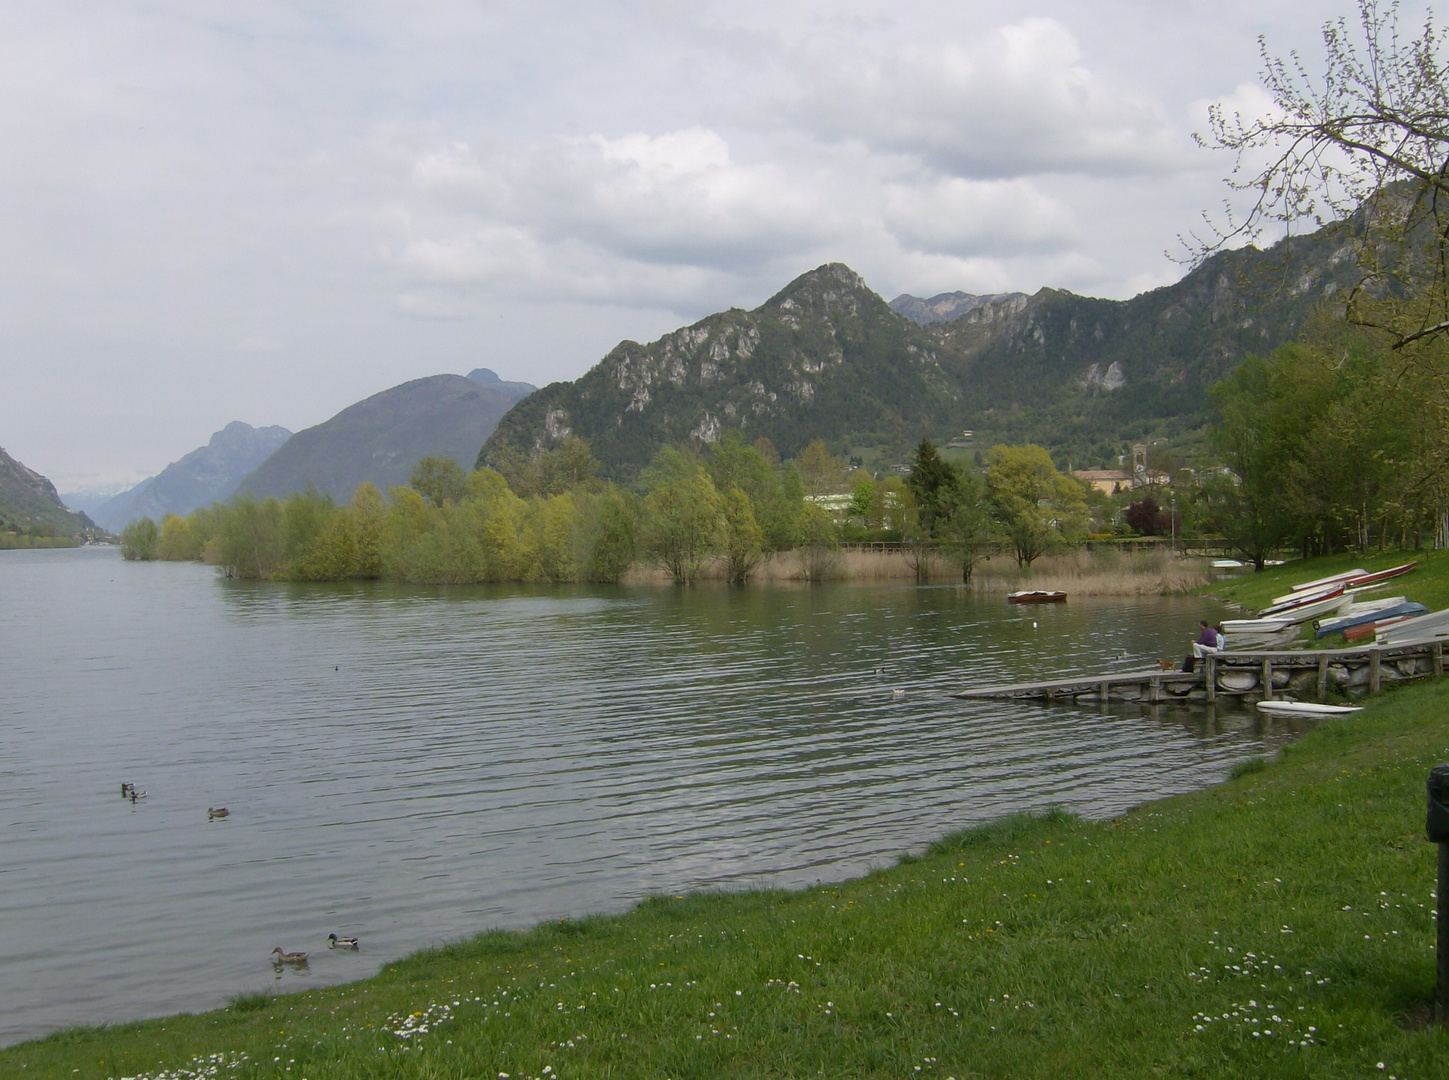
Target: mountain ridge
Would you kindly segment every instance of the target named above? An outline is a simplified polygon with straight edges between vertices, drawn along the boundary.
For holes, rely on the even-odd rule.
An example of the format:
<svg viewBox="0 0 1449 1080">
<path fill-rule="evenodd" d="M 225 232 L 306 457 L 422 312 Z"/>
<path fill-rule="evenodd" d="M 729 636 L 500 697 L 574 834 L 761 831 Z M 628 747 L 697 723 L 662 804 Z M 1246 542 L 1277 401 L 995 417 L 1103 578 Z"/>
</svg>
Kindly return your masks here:
<svg viewBox="0 0 1449 1080">
<path fill-rule="evenodd" d="M 0 531 L 28 532 L 65 537 L 78 538 L 100 532 L 85 513 L 68 509 L 60 498 L 54 484 L 46 477 L 17 460 L 0 447 Z"/>
<path fill-rule="evenodd" d="M 194 510 L 229 498 L 240 482 L 289 438 L 292 433 L 281 426 L 257 428 L 240 421 L 233 421 L 211 436 L 207 444 L 188 453 L 158 473 L 108 501 L 95 512 L 96 521 L 116 532 L 130 521 L 145 516 L 157 521 L 168 514 L 188 515 Z"/>
<path fill-rule="evenodd" d="M 1352 286 L 1360 275 L 1341 231 L 1332 227 L 1260 250 L 1248 248 L 1216 254 L 1175 283 L 1118 302 L 1045 287 L 1034 294 L 941 294 L 928 302 L 904 294 L 889 305 L 850 268 L 834 262 L 801 275 L 752 312 L 735 308 L 706 317 L 647 344 L 624 340 L 577 380 L 548 385 L 506 414 L 476 459 L 483 465 L 492 449 L 505 443 L 527 452 L 548 447 L 568 433 L 585 437 L 610 476 L 631 477 L 663 446 L 693 439 L 711 443 L 725 427 L 738 427 L 750 438 L 766 436 L 788 457 L 816 436 L 838 451 L 876 445 L 897 456 L 920 438 L 973 429 L 979 441 L 1041 442 L 1060 456 L 1112 464 L 1126 443 L 1153 437 L 1198 439 L 1208 418 L 1207 389 L 1251 352 L 1265 352 L 1291 339 L 1313 306 Z M 943 316 L 929 321 L 907 301 L 928 305 L 938 299 Z"/>
</svg>

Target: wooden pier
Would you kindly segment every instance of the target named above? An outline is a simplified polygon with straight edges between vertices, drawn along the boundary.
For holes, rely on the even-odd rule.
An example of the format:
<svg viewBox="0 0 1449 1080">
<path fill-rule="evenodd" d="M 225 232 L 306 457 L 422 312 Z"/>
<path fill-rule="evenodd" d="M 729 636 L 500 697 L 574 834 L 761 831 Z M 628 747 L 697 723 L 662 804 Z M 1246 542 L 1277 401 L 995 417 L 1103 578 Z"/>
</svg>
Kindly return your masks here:
<svg viewBox="0 0 1449 1080">
<path fill-rule="evenodd" d="M 1443 641 L 1391 647 L 1370 646 L 1325 650 L 1236 651 L 1211 654 L 1203 658 L 1192 673 L 1157 668 L 1099 674 L 1067 676 L 1053 680 L 965 689 L 954 696 L 966 699 L 1155 703 L 1179 700 L 1217 701 L 1220 697 L 1260 697 L 1268 700 L 1280 694 L 1323 699 L 1331 686 L 1351 696 L 1378 693 L 1384 685 L 1411 679 L 1444 675 Z"/>
</svg>

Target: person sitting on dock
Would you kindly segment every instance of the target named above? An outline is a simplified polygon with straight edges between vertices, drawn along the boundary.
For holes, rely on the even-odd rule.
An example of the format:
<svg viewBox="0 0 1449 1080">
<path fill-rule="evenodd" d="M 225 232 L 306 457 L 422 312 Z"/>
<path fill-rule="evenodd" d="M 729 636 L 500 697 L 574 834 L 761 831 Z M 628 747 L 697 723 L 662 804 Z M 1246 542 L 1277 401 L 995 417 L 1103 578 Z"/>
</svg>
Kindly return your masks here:
<svg viewBox="0 0 1449 1080">
<path fill-rule="evenodd" d="M 1200 620 L 1200 633 L 1198 639 L 1193 642 L 1191 654 L 1184 658 L 1182 670 L 1189 673 L 1194 671 L 1197 659 L 1204 657 L 1208 652 L 1217 652 L 1219 648 L 1217 632 L 1212 628 L 1206 620 Z"/>
</svg>

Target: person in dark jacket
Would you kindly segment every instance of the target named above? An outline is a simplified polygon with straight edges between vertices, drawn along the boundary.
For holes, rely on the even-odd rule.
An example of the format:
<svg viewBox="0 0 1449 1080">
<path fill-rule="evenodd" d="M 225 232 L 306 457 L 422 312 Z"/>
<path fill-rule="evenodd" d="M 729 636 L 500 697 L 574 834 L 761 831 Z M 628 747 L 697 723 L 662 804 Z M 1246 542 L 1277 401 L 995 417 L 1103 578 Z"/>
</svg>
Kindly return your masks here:
<svg viewBox="0 0 1449 1080">
<path fill-rule="evenodd" d="M 1192 644 L 1192 652 L 1184 658 L 1182 670 L 1189 673 L 1195 670 L 1196 660 L 1202 657 L 1209 651 L 1215 652 L 1219 649 L 1217 632 L 1212 628 L 1206 620 L 1200 620 L 1200 635 Z"/>
</svg>

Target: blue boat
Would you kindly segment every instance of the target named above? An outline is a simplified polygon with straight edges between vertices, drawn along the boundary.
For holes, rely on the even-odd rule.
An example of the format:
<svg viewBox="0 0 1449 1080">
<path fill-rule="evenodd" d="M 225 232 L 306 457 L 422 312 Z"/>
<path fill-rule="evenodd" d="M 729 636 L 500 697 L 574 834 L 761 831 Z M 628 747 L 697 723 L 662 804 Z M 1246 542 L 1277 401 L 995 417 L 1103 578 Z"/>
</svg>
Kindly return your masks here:
<svg viewBox="0 0 1449 1080">
<path fill-rule="evenodd" d="M 1406 602 L 1375 611 L 1325 620 L 1318 624 L 1316 636 L 1322 638 L 1337 633 L 1341 633 L 1353 627 L 1400 617 L 1421 615 L 1429 612 L 1425 605 L 1413 602 Z"/>
</svg>

